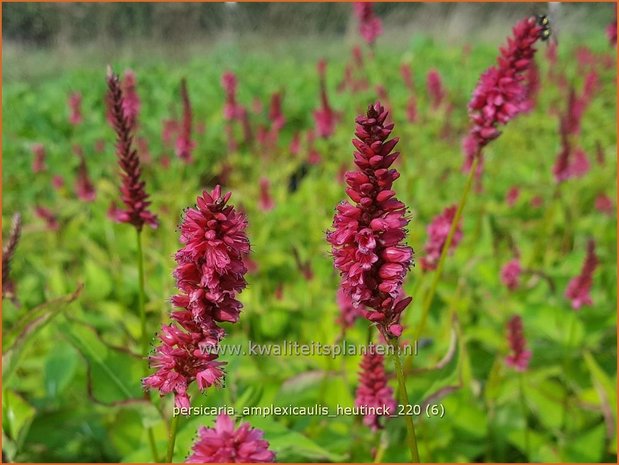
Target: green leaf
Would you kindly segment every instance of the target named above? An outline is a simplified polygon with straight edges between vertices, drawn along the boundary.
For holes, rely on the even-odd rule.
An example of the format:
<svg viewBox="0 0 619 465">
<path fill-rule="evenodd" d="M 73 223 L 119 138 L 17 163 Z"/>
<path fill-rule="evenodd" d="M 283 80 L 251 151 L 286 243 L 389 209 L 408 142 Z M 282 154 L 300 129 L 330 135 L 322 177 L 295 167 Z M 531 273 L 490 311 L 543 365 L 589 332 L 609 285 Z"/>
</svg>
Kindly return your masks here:
<svg viewBox="0 0 619 465">
<path fill-rule="evenodd" d="M 35 408 L 33 407 L 15 392 L 11 390 L 5 390 L 3 394 L 3 430 L 7 436 L 15 442 L 18 450 L 23 442 L 36 412 Z"/>
<path fill-rule="evenodd" d="M 84 326 L 65 324 L 61 326 L 64 335 L 86 360 L 90 371 L 89 389 L 96 400 L 105 403 L 111 403 L 140 398 L 142 392 L 140 381 L 142 375 L 143 363 L 127 353 L 109 348 L 98 339 L 94 331 Z"/>
<path fill-rule="evenodd" d="M 80 295 L 83 287 L 81 284 L 73 293 L 53 300 L 45 303 L 32 310 L 7 336 L 7 344 L 8 348 L 3 351 L 2 363 L 3 379 L 4 383 L 8 383 L 18 363 L 25 346 L 36 332 L 46 325 Z"/>
<path fill-rule="evenodd" d="M 59 342 L 56 346 L 54 350 L 47 359 L 45 364 L 44 381 L 45 388 L 48 396 L 54 398 L 64 391 L 74 377 L 78 363 L 78 354 L 70 345 L 65 342 Z"/>
</svg>

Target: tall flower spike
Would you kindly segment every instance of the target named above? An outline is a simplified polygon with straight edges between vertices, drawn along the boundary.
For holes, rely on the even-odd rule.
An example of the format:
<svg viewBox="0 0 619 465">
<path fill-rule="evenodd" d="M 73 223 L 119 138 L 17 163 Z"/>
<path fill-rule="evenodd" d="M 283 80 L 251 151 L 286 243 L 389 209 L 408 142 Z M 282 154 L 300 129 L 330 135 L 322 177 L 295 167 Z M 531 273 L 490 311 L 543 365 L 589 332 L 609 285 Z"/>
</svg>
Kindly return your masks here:
<svg viewBox="0 0 619 465">
<path fill-rule="evenodd" d="M 614 18 L 612 22 L 607 26 L 607 35 L 610 45 L 616 47 L 617 41 L 617 7 L 615 4 L 615 9 Z"/>
<path fill-rule="evenodd" d="M 221 83 L 224 90 L 226 99 L 224 109 L 224 118 L 227 120 L 233 120 L 239 118 L 239 112 L 236 100 L 236 95 L 237 79 L 235 74 L 231 72 L 225 72 L 221 78 Z"/>
<path fill-rule="evenodd" d="M 32 172 L 36 174 L 37 173 L 45 171 L 47 168 L 45 161 L 46 155 L 45 148 L 42 144 L 38 143 L 32 146 L 32 150 L 34 157 L 32 164 Z"/>
<path fill-rule="evenodd" d="M 326 61 L 322 58 L 317 65 L 320 84 L 320 98 L 321 104 L 320 108 L 314 111 L 314 117 L 318 136 L 325 138 L 329 138 L 333 133 L 338 119 L 338 115 L 331 107 L 328 99 L 326 81 Z"/>
<path fill-rule="evenodd" d="M 368 45 L 372 46 L 376 40 L 382 33 L 382 22 L 374 13 L 372 3 L 366 2 L 356 2 L 354 5 L 356 15 L 359 21 L 359 32 Z"/>
<path fill-rule="evenodd" d="M 82 95 L 78 92 L 74 92 L 70 94 L 68 101 L 70 112 L 69 120 L 70 124 L 75 126 L 81 124 L 83 120 L 81 111 Z"/>
<path fill-rule="evenodd" d="M 500 49 L 497 65 L 491 67 L 483 73 L 469 103 L 469 114 L 473 125 L 470 132 L 477 146 L 476 152 L 494 139 L 500 135 L 498 124 L 504 125 L 526 108 L 527 91 L 526 76 L 536 53 L 535 44 L 541 37 L 543 28 L 539 25 L 535 16 L 521 20 L 513 29 L 513 36 L 508 39 L 506 46 Z"/>
<path fill-rule="evenodd" d="M 435 270 L 437 266 L 452 223 L 455 217 L 457 209 L 455 204 L 444 209 L 442 213 L 435 217 L 427 229 L 428 238 L 425 247 L 426 256 L 421 259 L 421 266 L 424 271 Z M 462 228 L 461 223 L 459 223 L 453 236 L 449 252 L 453 252 L 462 238 Z"/>
<path fill-rule="evenodd" d="M 570 299 L 573 310 L 578 310 L 583 306 L 589 306 L 593 305 L 590 293 L 593 281 L 593 274 L 599 262 L 598 258 L 595 252 L 595 244 L 593 240 L 590 240 L 587 245 L 587 254 L 581 270 L 580 274 L 572 279 L 569 283 L 565 293 L 566 298 Z"/>
<path fill-rule="evenodd" d="M 139 113 L 141 103 L 136 89 L 137 83 L 135 74 L 132 70 L 125 71 L 121 87 L 123 95 L 123 111 L 128 124 L 131 129 L 135 129 Z"/>
<path fill-rule="evenodd" d="M 247 224 L 246 217 L 227 204 L 231 194 L 222 195 L 221 189 L 218 185 L 211 193 L 205 191 L 197 200 L 197 207 L 188 209 L 180 228 L 183 247 L 174 255 L 177 264 L 174 274 L 179 292 L 170 299 L 177 309 L 171 313 L 172 325 L 163 325 L 159 338 L 161 342 L 149 359 L 156 372 L 143 380 L 143 387 L 157 389 L 163 395 L 174 393 L 176 406 L 185 407 L 191 405 L 187 389 L 195 381 L 201 391 L 222 382 L 224 375 L 222 362 L 217 361 L 217 347 L 224 334 L 224 330 L 218 326 L 222 322 L 237 322 L 242 305 L 235 296 L 247 285 L 244 276 L 248 272 L 243 259 L 249 252 L 249 242 L 245 232 Z"/>
<path fill-rule="evenodd" d="M 21 216 L 18 212 L 13 216 L 8 239 L 3 247 L 2 254 L 2 297 L 11 299 L 12 302 L 17 305 L 17 298 L 15 292 L 15 285 L 10 276 L 10 268 L 11 262 L 16 250 L 21 234 L 22 227 Z"/>
<path fill-rule="evenodd" d="M 524 335 L 522 319 L 520 316 L 516 315 L 511 318 L 507 325 L 507 337 L 510 349 L 510 354 L 506 357 L 505 362 L 507 365 L 520 372 L 526 371 L 527 370 L 532 353 L 526 349 L 526 340 Z"/>
<path fill-rule="evenodd" d="M 500 274 L 502 283 L 511 291 L 515 290 L 519 286 L 520 280 L 520 276 L 522 272 L 522 268 L 520 263 L 520 259 L 517 257 L 511 260 L 504 265 L 501 270 Z"/>
<path fill-rule="evenodd" d="M 355 306 L 363 305 L 368 308 L 360 311 L 366 318 L 375 323 L 385 338 L 401 335 L 400 314 L 413 299 L 401 296 L 403 280 L 412 263 L 413 250 L 404 243 L 408 221 L 406 206 L 396 198 L 392 185 L 399 176 L 397 170 L 390 168 L 400 153 L 392 151 L 399 139 L 388 139 L 394 127 L 393 123 L 385 124 L 388 114 L 380 103 L 368 107 L 367 115 L 357 117 L 356 122 L 354 161 L 358 169 L 346 173 L 347 193 L 353 204 L 345 201 L 337 206 L 333 224 L 333 230 L 327 233 L 327 241 L 331 244 L 335 267 L 339 270 L 342 280 L 341 287 L 350 295 Z"/>
<path fill-rule="evenodd" d="M 79 163 L 75 183 L 75 192 L 79 199 L 85 202 L 91 202 L 95 200 L 96 196 L 95 188 L 89 176 L 85 157 L 84 156 L 80 149 L 77 153 L 79 159 Z"/>
<path fill-rule="evenodd" d="M 432 69 L 428 72 L 426 81 L 427 89 L 432 108 L 436 109 L 440 106 L 443 101 L 445 97 L 445 92 L 441 76 L 438 70 Z"/>
<path fill-rule="evenodd" d="M 140 161 L 137 152 L 133 147 L 133 140 L 130 127 L 124 113 L 124 99 L 120 85 L 118 76 L 109 69 L 107 77 L 109 109 L 114 129 L 117 135 L 116 150 L 118 162 L 122 172 L 121 196 L 127 210 L 117 210 L 116 221 L 133 224 L 139 232 L 145 223 L 154 228 L 158 226 L 158 219 L 149 209 L 148 195 L 145 190 L 145 184 L 141 177 Z"/>
<path fill-rule="evenodd" d="M 181 96 L 183 107 L 183 117 L 179 135 L 176 142 L 176 155 L 186 163 L 192 163 L 192 152 L 195 146 L 195 144 L 191 138 L 192 132 L 192 109 L 188 91 L 186 78 L 181 79 Z"/>
<path fill-rule="evenodd" d="M 356 392 L 355 406 L 360 407 L 366 407 L 380 409 L 394 413 L 396 408 L 396 403 L 393 394 L 392 388 L 388 385 L 385 371 L 384 360 L 384 355 L 376 353 L 375 346 L 371 345 L 368 350 L 364 355 L 360 366 L 361 370 L 359 374 L 359 385 Z M 370 412 L 374 410 L 372 408 L 364 417 L 364 423 L 374 431 L 384 428 L 380 422 L 380 416 Z"/>
<path fill-rule="evenodd" d="M 224 414 L 219 414 L 213 428 L 201 427 L 198 431 L 198 438 L 192 447 L 192 454 L 187 458 L 186 463 L 270 463 L 275 461 L 275 454 L 269 450 L 269 443 L 263 439 L 263 431 L 251 427 L 250 423 L 243 423 L 235 430 L 233 419 Z"/>
</svg>

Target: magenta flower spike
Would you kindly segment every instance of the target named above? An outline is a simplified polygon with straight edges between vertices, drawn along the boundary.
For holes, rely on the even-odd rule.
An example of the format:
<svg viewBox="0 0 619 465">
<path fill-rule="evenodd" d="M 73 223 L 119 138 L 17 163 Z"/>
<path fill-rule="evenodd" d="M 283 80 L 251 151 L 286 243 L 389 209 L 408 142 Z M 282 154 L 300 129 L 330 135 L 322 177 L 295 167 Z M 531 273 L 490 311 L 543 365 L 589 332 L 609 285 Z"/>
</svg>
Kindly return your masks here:
<svg viewBox="0 0 619 465">
<path fill-rule="evenodd" d="M 359 22 L 359 30 L 360 34 L 367 44 L 371 46 L 375 43 L 376 39 L 382 34 L 383 30 L 381 21 L 375 14 L 373 10 L 373 4 L 368 2 L 356 2 L 354 5 L 354 10 Z"/>
<path fill-rule="evenodd" d="M 501 282 L 511 291 L 515 290 L 519 286 L 520 282 L 520 276 L 522 272 L 522 269 L 519 258 L 514 258 L 506 263 L 501 269 L 500 278 L 501 276 Z"/>
<path fill-rule="evenodd" d="M 15 284 L 10 275 L 11 262 L 15 253 L 21 236 L 22 226 L 21 215 L 17 213 L 13 215 L 9 236 L 6 242 L 3 243 L 2 254 L 2 298 L 8 298 L 17 306 L 18 302 L 15 290 Z"/>
<path fill-rule="evenodd" d="M 270 183 L 268 178 L 264 177 L 260 179 L 260 209 L 265 212 L 274 209 L 274 202 L 271 196 L 270 191 Z"/>
<path fill-rule="evenodd" d="M 596 197 L 595 202 L 595 208 L 600 212 L 606 215 L 611 216 L 615 213 L 615 209 L 613 201 L 607 194 L 601 193 Z"/>
<path fill-rule="evenodd" d="M 271 126 L 277 134 L 283 127 L 286 121 L 282 110 L 282 101 L 283 97 L 281 92 L 277 92 L 272 94 L 270 102 L 269 111 L 269 118 L 271 122 Z"/>
<path fill-rule="evenodd" d="M 316 131 L 319 137 L 325 138 L 329 138 L 333 133 L 338 120 L 338 116 L 335 111 L 331 108 L 327 95 L 326 78 L 326 60 L 320 60 L 317 67 L 320 81 L 320 100 L 321 104 L 320 108 L 314 111 L 314 118 L 316 127 Z"/>
<path fill-rule="evenodd" d="M 171 313 L 172 324 L 163 326 L 159 336 L 160 344 L 149 358 L 151 366 L 157 371 L 143 380 L 144 388 L 157 389 L 161 396 L 173 393 L 177 407 L 190 407 L 190 400 L 187 389 L 191 383 L 196 382 L 200 391 L 221 384 L 224 376 L 223 363 L 218 360 L 217 347 L 225 332 L 218 324 L 222 322 L 237 322 L 242 305 L 235 296 L 246 286 L 245 275 L 247 271 L 244 258 L 249 252 L 249 242 L 245 232 L 247 225 L 245 216 L 227 203 L 231 194 L 222 194 L 221 189 L 218 185 L 211 193 L 205 191 L 198 199 L 196 207 L 187 210 L 180 228 L 180 240 L 185 245 L 174 255 L 177 264 L 174 274 L 179 292 L 170 299 L 176 310 Z"/>
<path fill-rule="evenodd" d="M 518 200 L 520 196 L 520 189 L 516 186 L 512 186 L 508 191 L 506 194 L 506 198 L 505 199 L 508 206 L 513 207 L 516 203 Z"/>
<path fill-rule="evenodd" d="M 616 47 L 617 41 L 617 7 L 615 4 L 615 12 L 613 20 L 607 27 L 606 31 L 609 42 L 611 46 Z"/>
<path fill-rule="evenodd" d="M 422 270 L 427 271 L 435 270 L 437 266 L 443 249 L 448 236 L 451 225 L 455 217 L 457 209 L 457 205 L 452 205 L 443 209 L 443 212 L 435 217 L 427 228 L 428 237 L 425 246 L 426 255 L 421 260 Z M 449 248 L 449 253 L 453 252 L 461 240 L 463 235 L 461 223 L 459 222 L 453 236 L 451 244 Z"/>
<path fill-rule="evenodd" d="M 401 294 L 403 280 L 413 261 L 413 250 L 404 243 L 408 221 L 406 206 L 396 198 L 392 183 L 400 176 L 396 169 L 390 168 L 400 153 L 392 151 L 399 139 L 388 139 L 394 127 L 393 123 L 386 124 L 387 113 L 380 103 L 369 106 L 367 114 L 356 118 L 354 162 L 358 170 L 346 173 L 347 193 L 352 202 L 344 201 L 337 206 L 333 224 L 333 230 L 327 233 L 327 241 L 331 244 L 334 263 L 342 278 L 341 288 L 350 295 L 355 306 L 363 305 L 367 308 L 360 310 L 365 317 L 376 324 L 385 338 L 397 337 L 401 334 L 400 315 L 412 299 Z"/>
<path fill-rule="evenodd" d="M 183 108 L 183 113 L 182 122 L 180 126 L 180 132 L 176 141 L 176 155 L 186 163 L 192 163 L 192 152 L 195 147 L 195 143 L 192 139 L 192 128 L 193 124 L 192 117 L 192 109 L 187 86 L 187 82 L 184 77 L 181 81 L 181 96 Z"/>
<path fill-rule="evenodd" d="M 384 355 L 376 353 L 375 346 L 369 346 L 368 351 L 364 355 L 360 366 L 361 370 L 359 374 L 359 385 L 356 391 L 355 405 L 358 407 L 366 407 L 381 408 L 388 411 L 392 414 L 396 414 L 396 402 L 394 398 L 392 388 L 388 385 L 385 371 L 384 360 Z M 374 431 L 384 428 L 380 422 L 381 416 L 368 411 L 364 418 L 363 422 Z"/>
<path fill-rule="evenodd" d="M 470 135 L 475 146 L 472 152 L 479 153 L 482 148 L 500 135 L 499 125 L 505 125 L 526 108 L 527 93 L 526 75 L 529 71 L 536 52 L 534 45 L 541 38 L 542 28 L 535 17 L 530 17 L 522 20 L 514 26 L 512 37 L 508 38 L 507 44 L 500 49 L 500 54 L 496 65 L 489 68 L 482 74 L 469 103 L 469 113 L 472 124 Z"/>
<path fill-rule="evenodd" d="M 42 144 L 38 143 L 32 146 L 32 150 L 34 157 L 32 164 L 32 171 L 34 174 L 46 171 L 47 167 L 45 162 L 46 154 L 45 148 Z"/>
<path fill-rule="evenodd" d="M 132 70 L 127 70 L 124 74 L 121 86 L 123 97 L 123 112 L 129 126 L 133 131 L 136 127 L 141 103 L 136 89 L 137 85 L 137 80 L 135 74 Z"/>
<path fill-rule="evenodd" d="M 59 229 L 60 225 L 57 218 L 51 210 L 45 207 L 39 206 L 35 206 L 35 215 L 44 221 L 45 221 L 47 229 L 51 231 L 56 231 Z"/>
<path fill-rule="evenodd" d="M 140 161 L 137 152 L 133 146 L 133 138 L 130 127 L 124 112 L 124 97 L 120 85 L 118 75 L 112 73 L 111 68 L 107 75 L 109 111 L 117 137 L 116 148 L 117 159 L 121 170 L 122 183 L 121 188 L 121 196 L 126 208 L 125 210 L 116 210 L 115 221 L 132 224 L 140 232 L 145 223 L 154 228 L 158 226 L 158 219 L 149 209 L 148 195 L 145 190 L 145 184 L 141 177 Z"/>
<path fill-rule="evenodd" d="M 69 106 L 70 112 L 69 120 L 70 124 L 75 126 L 80 124 L 83 120 L 82 114 L 81 110 L 82 96 L 79 92 L 74 92 L 70 94 L 68 102 Z"/>
<path fill-rule="evenodd" d="M 438 70 L 432 69 L 428 72 L 426 81 L 427 89 L 432 108 L 436 110 L 442 103 L 446 95 L 446 93 L 443 84 L 442 78 Z"/>
<path fill-rule="evenodd" d="M 95 188 L 89 176 L 85 157 L 81 151 L 79 151 L 78 155 L 80 162 L 78 166 L 77 174 L 75 182 L 75 191 L 78 198 L 85 202 L 91 202 L 95 200 L 96 196 Z"/>
<path fill-rule="evenodd" d="M 231 72 L 225 72 L 221 78 L 221 83 L 225 93 L 224 118 L 229 121 L 236 119 L 240 116 L 236 100 L 236 95 L 237 79 L 235 74 Z"/>
<path fill-rule="evenodd" d="M 565 297 L 570 300 L 573 309 L 578 310 L 583 306 L 589 306 L 593 305 L 590 293 L 593 282 L 593 275 L 599 263 L 598 257 L 595 252 L 595 242 L 591 239 L 587 245 L 587 253 L 580 274 L 571 279 L 565 292 Z"/>
<path fill-rule="evenodd" d="M 192 448 L 192 454 L 187 458 L 186 463 L 270 463 L 275 461 L 275 454 L 269 450 L 269 443 L 263 439 L 264 434 L 261 430 L 254 428 L 248 423 L 243 423 L 236 429 L 233 420 L 225 414 L 220 414 L 217 418 L 213 428 L 200 427 L 198 431 L 198 437 Z"/>
<path fill-rule="evenodd" d="M 505 363 L 516 371 L 523 372 L 527 370 L 532 355 L 531 351 L 526 349 L 526 340 L 524 335 L 522 319 L 520 316 L 516 315 L 510 319 L 507 325 L 507 338 L 510 349 L 510 354 L 505 358 Z"/>
</svg>

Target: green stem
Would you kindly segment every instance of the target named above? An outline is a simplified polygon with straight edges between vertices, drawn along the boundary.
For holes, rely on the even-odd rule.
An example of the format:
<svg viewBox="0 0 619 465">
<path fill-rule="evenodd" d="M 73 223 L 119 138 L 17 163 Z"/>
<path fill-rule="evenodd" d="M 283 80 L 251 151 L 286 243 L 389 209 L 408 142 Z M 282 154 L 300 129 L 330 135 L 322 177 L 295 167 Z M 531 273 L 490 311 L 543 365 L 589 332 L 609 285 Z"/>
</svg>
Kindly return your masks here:
<svg viewBox="0 0 619 465">
<path fill-rule="evenodd" d="M 519 387 L 520 401 L 521 405 L 524 424 L 524 439 L 525 453 L 527 461 L 531 461 L 529 456 L 530 452 L 529 440 L 528 417 L 527 410 L 526 401 L 524 393 L 524 373 L 519 373 Z"/>
<path fill-rule="evenodd" d="M 137 247 L 138 275 L 139 273 L 139 309 L 141 329 L 141 352 L 145 357 L 148 352 L 148 341 L 149 339 L 146 332 L 145 296 L 145 280 L 144 275 L 143 252 L 141 233 L 141 230 L 136 229 Z"/>
<path fill-rule="evenodd" d="M 376 433 L 377 439 L 376 452 L 373 461 L 373 463 L 381 463 L 385 452 L 386 450 L 387 442 L 383 439 L 383 435 L 381 431 L 377 431 Z"/>
<path fill-rule="evenodd" d="M 561 430 L 564 434 L 567 429 L 569 392 L 569 379 L 567 378 L 571 364 L 569 359 L 570 351 L 572 347 L 572 340 L 575 327 L 576 315 L 572 314 L 568 325 L 567 338 L 565 342 L 564 356 L 562 362 L 563 374 L 565 377 L 565 393 L 563 399 L 563 408 L 561 425 Z"/>
<path fill-rule="evenodd" d="M 143 258 L 143 251 L 141 234 L 141 230 L 136 229 L 137 255 L 139 282 L 139 293 L 138 297 L 141 328 L 141 353 L 146 357 L 148 350 L 148 336 L 146 330 L 145 299 L 145 284 Z M 154 462 L 158 462 L 159 460 L 153 428 L 149 427 L 146 429 L 147 433 L 152 455 Z M 144 367 L 144 372 L 145 376 L 148 375 L 148 362 Z M 147 392 L 144 397 L 148 397 Z"/>
<path fill-rule="evenodd" d="M 156 463 L 160 462 L 159 461 L 159 457 L 156 445 L 154 433 L 153 429 L 150 426 L 147 430 L 148 437 L 152 455 L 153 457 L 153 461 Z"/>
<path fill-rule="evenodd" d="M 407 413 L 406 408 L 409 404 L 408 395 L 405 382 L 405 378 L 398 353 L 399 347 L 397 338 L 392 338 L 389 342 L 393 350 L 391 351 L 394 361 L 398 383 L 398 395 L 400 403 L 405 407 L 405 413 Z M 414 424 L 412 415 L 405 414 L 405 420 L 407 432 L 407 444 L 411 454 L 412 463 L 419 463 L 420 461 Z"/>
<path fill-rule="evenodd" d="M 469 194 L 481 154 L 479 152 L 474 158 L 465 186 L 462 196 L 441 253 L 437 267 L 434 273 L 430 289 L 423 303 L 420 323 L 417 329 L 414 340 L 418 340 L 423 332 L 434 296 L 436 292 L 437 286 L 442 274 L 443 267 L 453 239 L 456 230 Z"/>
<path fill-rule="evenodd" d="M 170 423 L 167 452 L 166 457 L 166 463 L 172 463 L 174 452 L 175 443 L 177 431 L 178 423 L 178 416 L 173 416 Z"/>
</svg>

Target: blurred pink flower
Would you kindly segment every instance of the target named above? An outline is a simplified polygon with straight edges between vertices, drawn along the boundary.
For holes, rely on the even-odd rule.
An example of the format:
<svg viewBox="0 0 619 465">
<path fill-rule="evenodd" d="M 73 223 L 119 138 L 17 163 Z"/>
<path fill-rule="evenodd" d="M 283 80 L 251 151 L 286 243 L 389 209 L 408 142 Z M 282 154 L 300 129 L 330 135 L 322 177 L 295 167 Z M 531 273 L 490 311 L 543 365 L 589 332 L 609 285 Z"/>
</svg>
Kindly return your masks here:
<svg viewBox="0 0 619 465">
<path fill-rule="evenodd" d="M 407 101 L 406 113 L 408 122 L 413 123 L 417 122 L 418 115 L 416 98 L 412 94 Z"/>
<path fill-rule="evenodd" d="M 48 170 L 45 161 L 46 155 L 45 148 L 42 144 L 38 143 L 32 146 L 32 150 L 34 157 L 32 164 L 32 172 L 36 174 Z"/>
<path fill-rule="evenodd" d="M 82 123 L 83 119 L 81 111 L 82 95 L 78 92 L 72 92 L 69 97 L 68 103 L 69 103 L 70 114 L 69 119 L 70 124 L 74 125 L 78 125 Z"/>
<path fill-rule="evenodd" d="M 519 316 L 513 316 L 509 321 L 507 325 L 507 337 L 510 349 L 510 354 L 505 358 L 505 363 L 516 371 L 523 372 L 527 370 L 532 354 L 529 350 L 526 349 L 526 341 L 523 330 L 522 318 Z"/>
<path fill-rule="evenodd" d="M 260 180 L 260 209 L 263 211 L 271 211 L 274 207 L 274 203 L 271 197 L 270 192 L 270 183 L 267 177 L 262 177 Z"/>
<path fill-rule="evenodd" d="M 300 151 L 301 141 L 301 135 L 299 132 L 295 132 L 290 143 L 289 150 L 291 154 L 291 155 L 296 156 L 298 155 Z"/>
<path fill-rule="evenodd" d="M 564 296 L 570 300 L 574 310 L 578 310 L 583 306 L 591 306 L 593 303 L 590 294 L 592 284 L 593 274 L 599 262 L 598 258 L 595 252 L 595 244 L 593 240 L 590 240 L 587 245 L 587 254 L 581 270 L 580 274 L 572 279 L 569 283 Z"/>
<path fill-rule="evenodd" d="M 432 69 L 428 72 L 426 82 L 428 95 L 433 109 L 437 109 L 443 101 L 446 95 L 441 76 L 438 70 Z"/>
<path fill-rule="evenodd" d="M 374 14 L 373 8 L 373 4 L 368 2 L 356 2 L 354 5 L 354 10 L 359 22 L 359 32 L 368 45 L 373 45 L 376 40 L 383 32 L 381 20 Z"/>
<path fill-rule="evenodd" d="M 501 280 L 504 285 L 510 290 L 515 290 L 519 285 L 520 281 L 520 277 L 522 270 L 519 258 L 513 258 L 502 267 L 501 272 Z"/>
<path fill-rule="evenodd" d="M 512 186 L 508 191 L 506 195 L 506 203 L 511 207 L 513 207 L 517 201 L 519 197 L 520 193 L 520 189 L 516 186 Z"/>
<path fill-rule="evenodd" d="M 176 155 L 187 164 L 192 163 L 192 152 L 195 147 L 195 143 L 192 139 L 192 127 L 193 123 L 192 118 L 192 109 L 187 87 L 187 82 L 185 78 L 183 78 L 180 85 L 181 97 L 183 108 L 183 116 L 178 137 L 176 141 Z"/>
<path fill-rule="evenodd" d="M 392 388 L 388 385 L 384 362 L 384 356 L 378 353 L 372 344 L 364 355 L 360 366 L 361 370 L 359 374 L 359 385 L 356 391 L 355 406 L 362 407 L 380 409 L 386 410 L 390 414 L 396 414 L 396 402 L 394 398 Z M 380 421 L 380 416 L 369 412 L 364 418 L 363 422 L 374 431 L 384 428 Z"/>
<path fill-rule="evenodd" d="M 62 176 L 58 175 L 54 175 L 52 178 L 52 186 L 57 190 L 62 189 L 60 188 L 64 187 L 64 179 Z"/>
<path fill-rule="evenodd" d="M 273 129 L 278 132 L 282 129 L 285 123 L 285 118 L 282 111 L 282 92 L 277 92 L 272 94 L 269 109 L 269 117 Z"/>
<path fill-rule="evenodd" d="M 129 126 L 132 130 L 135 130 L 137 123 L 137 119 L 140 108 L 140 100 L 136 90 L 137 82 L 135 74 L 132 70 L 126 70 L 122 79 L 121 87 L 124 99 L 123 100 L 123 112 Z"/>
<path fill-rule="evenodd" d="M 45 221 L 46 225 L 49 230 L 55 231 L 59 229 L 59 223 L 56 217 L 50 209 L 40 206 L 35 206 L 35 212 L 36 216 Z"/>
<path fill-rule="evenodd" d="M 76 194 L 80 200 L 87 202 L 91 202 L 95 200 L 96 196 L 95 188 L 91 181 L 89 176 L 85 158 L 83 155 L 79 156 L 80 162 L 78 166 L 77 174 L 75 182 L 75 190 Z"/>
<path fill-rule="evenodd" d="M 269 450 L 269 443 L 263 439 L 263 431 L 251 427 L 249 423 L 242 423 L 236 430 L 233 420 L 225 414 L 220 414 L 217 418 L 214 428 L 199 427 L 198 438 L 192 447 L 192 451 L 185 463 L 270 463 L 275 461 L 275 454 Z"/>
<path fill-rule="evenodd" d="M 606 31 L 607 35 L 610 45 L 615 46 L 616 46 L 617 42 L 617 7 L 615 4 L 615 12 L 613 21 L 608 25 Z"/>
<path fill-rule="evenodd" d="M 424 271 L 428 271 L 435 270 L 437 266 L 450 230 L 451 226 L 456 214 L 457 206 L 454 204 L 444 209 L 443 212 L 435 217 L 427 228 L 427 233 L 428 237 L 426 241 L 425 248 L 426 256 L 421 258 L 421 266 Z M 453 252 L 461 240 L 463 234 L 462 232 L 461 221 L 457 226 L 451 242 L 449 252 Z"/>
<path fill-rule="evenodd" d="M 339 118 L 330 106 L 327 94 L 326 81 L 325 72 L 326 74 L 326 61 L 321 60 L 318 65 L 319 76 L 320 80 L 320 99 L 321 103 L 320 108 L 314 111 L 315 128 L 319 137 L 328 138 L 332 135 Z"/>
<path fill-rule="evenodd" d="M 224 118 L 227 120 L 233 120 L 239 117 L 238 107 L 236 101 L 236 95 L 237 79 L 234 73 L 230 72 L 226 72 L 222 75 L 221 82 L 223 87 L 226 95 L 225 94 Z"/>
<path fill-rule="evenodd" d="M 411 68 L 409 63 L 402 63 L 400 67 L 400 71 L 405 85 L 410 92 L 414 92 L 414 87 L 412 73 Z"/>
<path fill-rule="evenodd" d="M 611 217 L 615 212 L 615 208 L 612 199 L 603 192 L 596 197 L 595 202 L 595 209 Z"/>
<path fill-rule="evenodd" d="M 538 196 L 535 196 L 531 199 L 530 204 L 533 208 L 540 208 L 543 204 L 543 199 L 541 196 L 537 195 Z"/>
<path fill-rule="evenodd" d="M 3 242 L 2 253 L 2 298 L 8 298 L 17 306 L 19 306 L 19 302 L 17 298 L 15 282 L 13 280 L 10 275 L 11 267 L 11 262 L 16 251 L 19 240 L 21 236 L 22 228 L 22 222 L 20 213 L 15 213 L 12 218 L 10 231 L 6 242 Z"/>
</svg>

